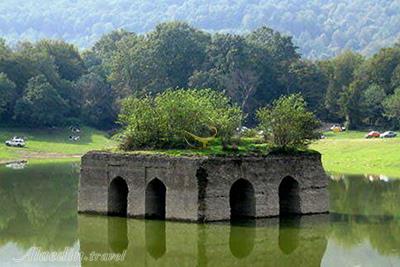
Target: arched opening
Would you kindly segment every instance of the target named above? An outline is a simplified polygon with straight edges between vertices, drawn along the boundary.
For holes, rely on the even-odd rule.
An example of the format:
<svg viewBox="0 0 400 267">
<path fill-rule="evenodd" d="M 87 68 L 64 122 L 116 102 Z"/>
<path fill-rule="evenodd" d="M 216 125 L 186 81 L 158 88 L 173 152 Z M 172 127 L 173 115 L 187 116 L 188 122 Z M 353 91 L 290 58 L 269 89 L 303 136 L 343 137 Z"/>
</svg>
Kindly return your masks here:
<svg viewBox="0 0 400 267">
<path fill-rule="evenodd" d="M 127 205 L 128 191 L 129 193 L 128 187 L 124 179 L 120 177 L 116 177 L 111 183 L 109 188 L 108 197 L 108 214 L 112 216 L 126 217 L 127 215 Z"/>
<path fill-rule="evenodd" d="M 155 178 L 148 184 L 146 189 L 145 204 L 145 217 L 151 219 L 165 219 L 165 215 L 166 193 L 166 187 L 159 179 Z"/>
<path fill-rule="evenodd" d="M 252 185 L 248 180 L 240 179 L 234 183 L 231 188 L 230 193 L 230 203 L 231 219 L 242 219 L 255 218 L 255 193 L 254 189 Z"/>
<path fill-rule="evenodd" d="M 279 187 L 279 195 L 280 215 L 283 216 L 301 214 L 300 204 L 299 189 L 299 185 L 297 181 L 291 177 L 285 177 L 282 181 Z"/>
</svg>

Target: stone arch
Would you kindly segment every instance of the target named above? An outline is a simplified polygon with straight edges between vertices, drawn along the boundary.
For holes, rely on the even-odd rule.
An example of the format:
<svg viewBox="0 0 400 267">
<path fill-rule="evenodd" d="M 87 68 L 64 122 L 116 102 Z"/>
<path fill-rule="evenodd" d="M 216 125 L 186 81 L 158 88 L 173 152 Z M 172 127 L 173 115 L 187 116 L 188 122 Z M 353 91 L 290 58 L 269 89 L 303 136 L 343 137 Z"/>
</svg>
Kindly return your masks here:
<svg viewBox="0 0 400 267">
<path fill-rule="evenodd" d="M 255 205 L 255 191 L 253 186 L 248 180 L 242 179 L 238 179 L 232 186 L 230 190 L 229 198 L 230 202 L 230 209 L 231 219 L 256 218 Z"/>
<path fill-rule="evenodd" d="M 117 177 L 111 181 L 108 192 L 108 214 L 112 216 L 127 217 L 128 197 L 128 193 L 129 191 L 128 186 L 126 182 L 123 178 L 119 177 Z"/>
<path fill-rule="evenodd" d="M 299 191 L 300 191 L 299 183 L 293 178 L 289 176 L 286 176 L 281 182 L 279 186 L 279 199 L 280 215 L 284 216 L 291 215 L 301 214 L 300 201 Z"/>
<path fill-rule="evenodd" d="M 151 219 L 165 219 L 166 211 L 166 188 L 163 182 L 156 178 L 149 182 L 146 188 L 145 199 L 145 217 Z"/>
</svg>

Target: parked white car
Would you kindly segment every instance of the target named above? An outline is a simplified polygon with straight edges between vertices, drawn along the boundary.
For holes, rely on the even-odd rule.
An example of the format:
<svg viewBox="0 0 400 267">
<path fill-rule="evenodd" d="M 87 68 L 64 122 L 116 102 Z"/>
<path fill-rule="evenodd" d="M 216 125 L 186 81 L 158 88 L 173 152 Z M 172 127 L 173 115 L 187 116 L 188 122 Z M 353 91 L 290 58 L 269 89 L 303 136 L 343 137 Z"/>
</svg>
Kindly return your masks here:
<svg viewBox="0 0 400 267">
<path fill-rule="evenodd" d="M 7 146 L 14 147 L 25 147 L 26 144 L 24 139 L 19 137 L 14 137 L 11 139 L 6 141 L 5 143 Z"/>
<path fill-rule="evenodd" d="M 397 134 L 395 132 L 391 131 L 387 131 L 385 132 L 381 134 L 380 133 L 380 138 L 393 138 L 397 136 Z"/>
</svg>

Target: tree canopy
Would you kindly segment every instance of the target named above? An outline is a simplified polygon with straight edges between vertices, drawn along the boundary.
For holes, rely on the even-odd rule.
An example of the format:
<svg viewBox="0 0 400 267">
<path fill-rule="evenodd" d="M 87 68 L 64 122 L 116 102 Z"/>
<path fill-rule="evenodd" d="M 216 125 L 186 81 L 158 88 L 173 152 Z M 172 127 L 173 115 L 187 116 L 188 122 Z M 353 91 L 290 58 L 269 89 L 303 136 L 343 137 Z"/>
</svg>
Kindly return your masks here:
<svg viewBox="0 0 400 267">
<path fill-rule="evenodd" d="M 173 21 L 162 23 L 146 34 L 131 33 L 125 30 L 117 30 L 104 35 L 89 49 L 80 52 L 75 46 L 62 41 L 44 39 L 35 43 L 21 42 L 15 47 L 8 46 L 4 40 L 0 40 L 0 122 L 25 125 L 30 121 L 33 126 L 59 126 L 79 122 L 102 128 L 111 128 L 115 126 L 116 117 L 120 109 L 122 100 L 128 97 L 153 97 L 168 89 L 183 88 L 212 89 L 226 96 L 243 111 L 243 125 L 256 126 L 256 110 L 269 105 L 282 96 L 300 93 L 307 105 L 307 110 L 315 113 L 320 120 L 337 123 L 344 123 L 350 128 L 398 128 L 399 115 L 396 111 L 397 92 L 400 87 L 400 45 L 396 43 L 368 57 L 352 51 L 347 51 L 333 58 L 315 61 L 303 58 L 292 38 L 273 29 L 264 26 L 243 34 L 205 32 L 186 23 Z"/>
<path fill-rule="evenodd" d="M 271 0 L 238 0 L 234 1 L 214 0 L 163 0 L 153 1 L 127 0 L 93 1 L 77 0 L 72 1 L 62 0 L 55 1 L 45 0 L 41 1 L 27 0 L 3 0 L 0 4 L 0 34 L 13 44 L 21 40 L 35 41 L 45 38 L 63 39 L 83 48 L 90 47 L 105 34 L 117 29 L 125 29 L 132 32 L 143 33 L 151 31 L 156 25 L 162 22 L 174 20 L 186 21 L 198 28 L 211 32 L 245 33 L 266 25 L 286 34 L 293 36 L 296 44 L 301 48 L 300 52 L 308 58 L 326 58 L 336 55 L 345 50 L 353 50 L 366 55 L 371 55 L 381 48 L 390 45 L 400 37 L 399 27 L 400 2 L 396 1 L 354 0 L 318 0 L 314 1 L 298 0 L 279 1 Z"/>
</svg>

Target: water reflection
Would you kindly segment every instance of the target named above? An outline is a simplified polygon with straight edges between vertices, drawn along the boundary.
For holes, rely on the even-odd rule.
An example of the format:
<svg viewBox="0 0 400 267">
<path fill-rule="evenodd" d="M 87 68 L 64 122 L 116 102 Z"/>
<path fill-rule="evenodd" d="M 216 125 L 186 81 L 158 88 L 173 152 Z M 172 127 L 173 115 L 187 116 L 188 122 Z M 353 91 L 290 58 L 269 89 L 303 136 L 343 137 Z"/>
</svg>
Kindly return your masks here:
<svg viewBox="0 0 400 267">
<path fill-rule="evenodd" d="M 50 165 L 30 165 L 22 170 L 16 170 L 0 167 L 0 246 L 10 242 L 18 244 L 19 248 L 28 249 L 34 246 L 39 247 L 46 250 L 61 251 L 66 247 L 72 247 L 77 239 L 77 218 L 76 209 L 77 187 L 77 180 L 78 170 L 70 164 L 52 164 Z"/>
<path fill-rule="evenodd" d="M 348 175 L 338 180 L 332 180 L 329 187 L 330 199 L 330 211 L 334 213 L 351 215 L 376 216 L 383 216 L 400 218 L 400 196 L 400 180 L 387 180 L 389 181 L 375 180 L 372 181 L 364 176 L 356 175 Z"/>
<path fill-rule="evenodd" d="M 194 266 L 353 266 L 357 265 L 386 266 L 400 266 L 400 194 L 400 180 L 376 179 L 369 176 L 344 176 L 331 182 L 330 187 L 331 215 L 311 216 L 238 222 L 201 225 L 184 223 L 137 220 L 96 216 L 76 215 L 78 170 L 69 164 L 50 164 L 48 165 L 29 165 L 23 170 L 14 170 L 0 167 L 0 258 L 1 266 L 13 266 L 12 257 L 21 256 L 33 247 L 39 247 L 43 252 L 63 251 L 67 246 L 83 253 L 126 253 L 125 260 L 119 263 L 91 262 L 83 259 L 75 265 L 88 266 Z"/>
<path fill-rule="evenodd" d="M 252 251 L 254 247 L 255 238 L 256 234 L 255 229 L 255 224 L 256 224 L 255 220 L 246 220 L 248 221 L 236 222 L 232 222 L 230 227 L 230 231 L 229 244 L 230 250 L 233 256 L 239 259 L 245 258 L 245 257 L 249 256 Z"/>
<path fill-rule="evenodd" d="M 127 219 L 125 218 L 121 218 L 115 217 L 117 218 L 108 218 L 108 241 L 111 248 L 113 252 L 118 253 L 123 253 L 128 247 L 129 242 L 128 237 L 128 232 Z"/>
<path fill-rule="evenodd" d="M 325 252 L 327 241 L 327 231 L 329 227 L 329 215 L 310 217 L 301 220 L 300 225 L 296 225 L 296 229 L 292 230 L 293 224 L 289 223 L 281 224 L 278 219 L 270 219 L 236 223 L 232 224 L 224 223 L 202 225 L 182 223 L 136 220 L 127 220 L 128 232 L 128 245 L 125 263 L 133 262 L 138 266 L 150 266 L 154 265 L 173 266 L 191 266 L 195 265 L 202 266 L 229 266 L 236 265 L 239 261 L 241 266 L 299 266 L 298 262 L 303 260 L 303 266 L 319 266 Z M 111 239 L 102 231 L 107 225 L 109 220 L 118 220 L 118 218 L 107 219 L 103 217 L 79 215 L 79 237 L 82 253 L 87 254 L 93 251 L 104 253 L 112 250 L 111 245 L 106 241 Z M 85 266 L 91 266 L 90 262 L 81 262 Z M 288 244 L 294 241 L 294 245 Z"/>
<path fill-rule="evenodd" d="M 279 246 L 281 250 L 284 254 L 289 255 L 297 249 L 299 245 L 300 233 L 300 229 L 301 217 L 299 216 L 292 216 L 290 217 L 283 217 L 279 219 Z"/>
<path fill-rule="evenodd" d="M 155 259 L 159 259 L 160 258 L 165 254 L 166 250 L 166 222 L 164 221 L 159 221 L 151 220 L 149 221 L 145 221 L 145 242 L 146 250 L 149 255 Z"/>
</svg>

